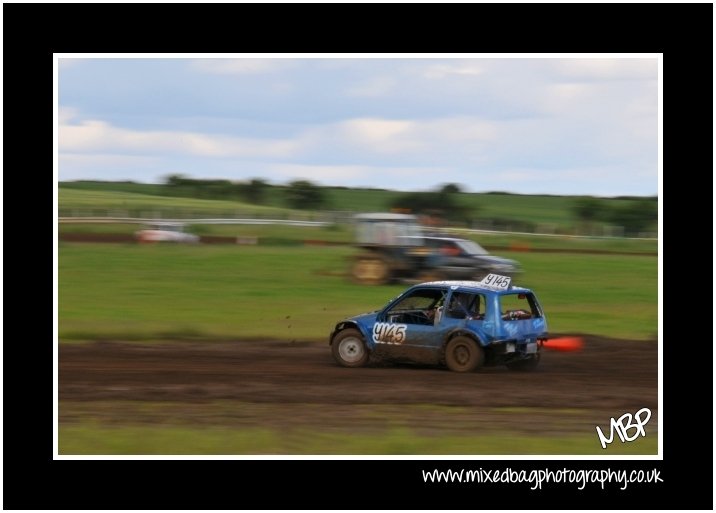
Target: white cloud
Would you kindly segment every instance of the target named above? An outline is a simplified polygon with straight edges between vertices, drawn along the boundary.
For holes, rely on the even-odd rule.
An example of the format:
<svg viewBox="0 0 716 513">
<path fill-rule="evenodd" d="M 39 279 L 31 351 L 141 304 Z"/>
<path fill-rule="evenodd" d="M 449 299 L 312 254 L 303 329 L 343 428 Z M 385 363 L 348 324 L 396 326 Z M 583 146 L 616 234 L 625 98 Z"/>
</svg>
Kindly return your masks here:
<svg viewBox="0 0 716 513">
<path fill-rule="evenodd" d="M 380 188 L 385 187 L 395 187 L 395 184 L 403 184 L 402 187 L 407 190 L 423 187 L 425 188 L 434 186 L 447 171 L 447 168 L 433 167 L 402 167 L 347 165 L 301 165 L 287 163 L 270 165 L 265 168 L 273 176 L 277 176 L 284 180 L 304 179 L 328 185 L 372 187 Z"/>
<path fill-rule="evenodd" d="M 497 133 L 495 124 L 481 119 L 470 117 L 453 117 L 451 118 L 442 118 L 419 123 L 417 129 L 418 132 L 423 134 L 428 139 L 445 143 L 450 142 L 458 142 L 473 143 L 489 141 L 494 139 Z"/>
<path fill-rule="evenodd" d="M 195 157 L 271 160 L 291 158 L 298 162 L 316 161 L 325 163 L 327 151 L 341 159 L 341 173 L 348 173 L 356 163 L 376 162 L 400 167 L 454 165 L 455 159 L 475 161 L 475 155 L 481 152 L 484 145 L 497 135 L 496 126 L 478 119 L 466 117 L 424 120 L 412 120 L 365 118 L 349 119 L 341 122 L 315 126 L 299 130 L 295 136 L 272 139 L 230 136 L 187 131 L 153 130 L 137 130 L 117 127 L 101 120 L 79 120 L 75 109 L 63 107 L 60 111 L 59 150 L 61 155 L 77 154 L 148 155 L 166 158 L 186 156 Z"/>
<path fill-rule="evenodd" d="M 58 121 L 60 125 L 65 125 L 69 123 L 77 117 L 77 109 L 70 107 L 66 107 L 60 106 L 58 109 Z"/>
<path fill-rule="evenodd" d="M 454 78 L 454 76 L 465 76 L 474 77 L 483 74 L 485 70 L 484 66 L 476 62 L 464 61 L 458 61 L 455 63 L 446 63 L 427 65 L 423 71 L 423 77 L 430 79 L 439 79 Z"/>
<path fill-rule="evenodd" d="M 158 157 L 139 155 L 109 154 L 98 153 L 96 154 L 70 153 L 63 153 L 59 155 L 59 163 L 61 168 L 63 164 L 79 167 L 112 166 L 137 165 L 143 165 L 156 163 L 160 160 Z"/>
<path fill-rule="evenodd" d="M 525 169 L 521 169 L 517 169 L 503 170 L 503 171 L 496 173 L 494 177 L 498 179 L 500 182 L 511 183 L 518 182 L 516 183 L 521 183 L 527 180 L 534 180 L 534 176 L 535 174 L 533 170 Z"/>
<path fill-rule="evenodd" d="M 58 157 L 58 179 L 62 181 L 88 179 L 101 179 L 109 169 L 114 176 L 110 179 L 144 181 L 155 179 L 150 171 L 162 166 L 162 161 L 161 157 L 138 155 L 108 154 L 94 154 L 60 153 Z"/>
<path fill-rule="evenodd" d="M 251 58 L 212 58 L 210 59 L 196 59 L 191 61 L 192 68 L 199 71 L 214 74 L 229 75 L 262 74 L 277 71 L 291 64 L 291 60 L 283 59 Z"/>
<path fill-rule="evenodd" d="M 307 165 L 286 163 L 268 166 L 272 173 L 284 179 L 305 179 L 323 182 L 340 184 L 364 176 L 365 168 L 361 166 L 341 165 L 332 166 L 330 165 Z"/>
<path fill-rule="evenodd" d="M 594 89 L 590 84 L 577 83 L 573 82 L 566 82 L 546 85 L 538 91 L 533 99 L 534 103 L 534 107 L 540 109 L 543 113 L 551 116 L 558 115 L 568 120 L 574 117 L 582 117 L 594 107 L 598 107 L 603 106 L 605 98 L 596 98 L 593 93 Z"/>
<path fill-rule="evenodd" d="M 65 111 L 59 130 L 59 153 L 75 152 L 130 153 L 191 155 L 209 157 L 286 157 L 298 151 L 299 147 L 297 143 L 288 139 L 270 139 L 248 138 L 175 131 L 143 131 L 120 128 L 99 120 L 85 120 L 78 124 L 68 124 L 72 111 Z"/>
<path fill-rule="evenodd" d="M 469 117 L 418 120 L 405 120 L 366 118 L 351 119 L 320 130 L 318 134 L 314 131 L 314 139 L 332 139 L 338 144 L 359 149 L 367 154 L 379 154 L 403 155 L 406 161 L 414 161 L 431 152 L 441 158 L 453 159 L 455 151 L 462 151 L 469 155 L 475 149 L 494 138 L 496 134 L 496 127 L 489 122 Z"/>
<path fill-rule="evenodd" d="M 346 92 L 349 96 L 366 97 L 377 97 L 386 95 L 395 89 L 397 82 L 395 78 L 389 77 L 375 77 L 351 86 Z"/>
<path fill-rule="evenodd" d="M 656 80 L 658 62 L 656 58 L 579 58 L 577 59 L 555 59 L 550 61 L 552 68 L 564 77 L 576 80 L 624 80 L 645 79 Z"/>
<path fill-rule="evenodd" d="M 345 142 L 381 152 L 396 152 L 408 150 L 414 143 L 409 136 L 413 123 L 409 121 L 382 119 L 363 118 L 348 120 L 337 125 L 337 136 L 343 138 Z"/>
</svg>

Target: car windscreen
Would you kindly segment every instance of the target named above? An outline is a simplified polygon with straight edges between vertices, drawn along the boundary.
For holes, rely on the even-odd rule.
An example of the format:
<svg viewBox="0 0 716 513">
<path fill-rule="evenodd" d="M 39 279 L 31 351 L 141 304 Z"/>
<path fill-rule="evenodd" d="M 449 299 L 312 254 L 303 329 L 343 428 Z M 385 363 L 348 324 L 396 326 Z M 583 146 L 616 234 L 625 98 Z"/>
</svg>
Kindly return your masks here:
<svg viewBox="0 0 716 513">
<path fill-rule="evenodd" d="M 389 310 L 393 312 L 400 311 L 419 310 L 432 308 L 438 303 L 440 303 L 446 294 L 444 290 L 434 289 L 422 289 L 418 290 L 415 290 L 404 295 Z"/>
<path fill-rule="evenodd" d="M 464 253 L 471 255 L 488 255 L 488 252 L 477 243 L 473 241 L 467 240 L 454 241 L 460 248 Z"/>
</svg>

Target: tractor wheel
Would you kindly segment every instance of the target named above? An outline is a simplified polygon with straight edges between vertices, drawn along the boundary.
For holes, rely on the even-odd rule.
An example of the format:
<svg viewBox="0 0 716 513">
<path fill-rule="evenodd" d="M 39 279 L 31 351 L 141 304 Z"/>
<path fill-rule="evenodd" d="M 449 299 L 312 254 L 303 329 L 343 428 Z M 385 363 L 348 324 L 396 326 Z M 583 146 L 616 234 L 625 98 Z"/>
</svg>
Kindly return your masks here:
<svg viewBox="0 0 716 513">
<path fill-rule="evenodd" d="M 378 258 L 372 257 L 358 257 L 353 266 L 351 273 L 353 278 L 357 283 L 369 285 L 380 285 L 388 282 L 390 274 L 390 270 L 386 262 Z"/>
</svg>

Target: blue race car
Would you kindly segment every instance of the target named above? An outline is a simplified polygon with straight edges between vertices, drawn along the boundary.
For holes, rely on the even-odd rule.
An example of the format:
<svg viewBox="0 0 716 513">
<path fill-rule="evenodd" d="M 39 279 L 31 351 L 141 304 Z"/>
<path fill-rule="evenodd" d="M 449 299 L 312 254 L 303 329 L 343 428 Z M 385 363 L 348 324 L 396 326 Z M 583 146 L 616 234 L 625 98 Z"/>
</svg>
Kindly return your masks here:
<svg viewBox="0 0 716 513">
<path fill-rule="evenodd" d="M 534 370 L 540 359 L 540 350 L 547 337 L 547 324 L 545 316 L 535 294 L 529 289 L 511 286 L 511 277 L 490 274 L 480 281 L 436 281 L 414 285 L 389 303 L 381 310 L 352 317 L 337 323 L 329 339 L 333 357 L 341 366 L 358 367 L 365 365 L 371 356 L 388 357 L 422 362 L 431 361 L 445 365 L 454 372 L 470 372 L 484 365 L 505 365 L 512 370 Z"/>
</svg>

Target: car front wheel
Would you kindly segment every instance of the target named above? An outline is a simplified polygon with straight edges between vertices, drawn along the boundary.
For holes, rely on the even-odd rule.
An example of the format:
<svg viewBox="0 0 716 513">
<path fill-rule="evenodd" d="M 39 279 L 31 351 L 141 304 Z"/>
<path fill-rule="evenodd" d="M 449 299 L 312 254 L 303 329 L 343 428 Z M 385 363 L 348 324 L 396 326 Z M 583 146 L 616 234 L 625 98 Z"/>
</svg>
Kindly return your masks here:
<svg viewBox="0 0 716 513">
<path fill-rule="evenodd" d="M 457 336 L 449 341 L 445 350 L 445 362 L 447 366 L 451 371 L 460 372 L 469 372 L 473 371 L 484 363 L 484 351 L 475 341 L 470 338 L 462 336 Z"/>
<path fill-rule="evenodd" d="M 331 346 L 334 359 L 341 365 L 347 367 L 360 367 L 366 365 L 369 355 L 363 337 L 359 331 L 355 329 L 347 329 L 340 332 L 334 339 Z"/>
</svg>

